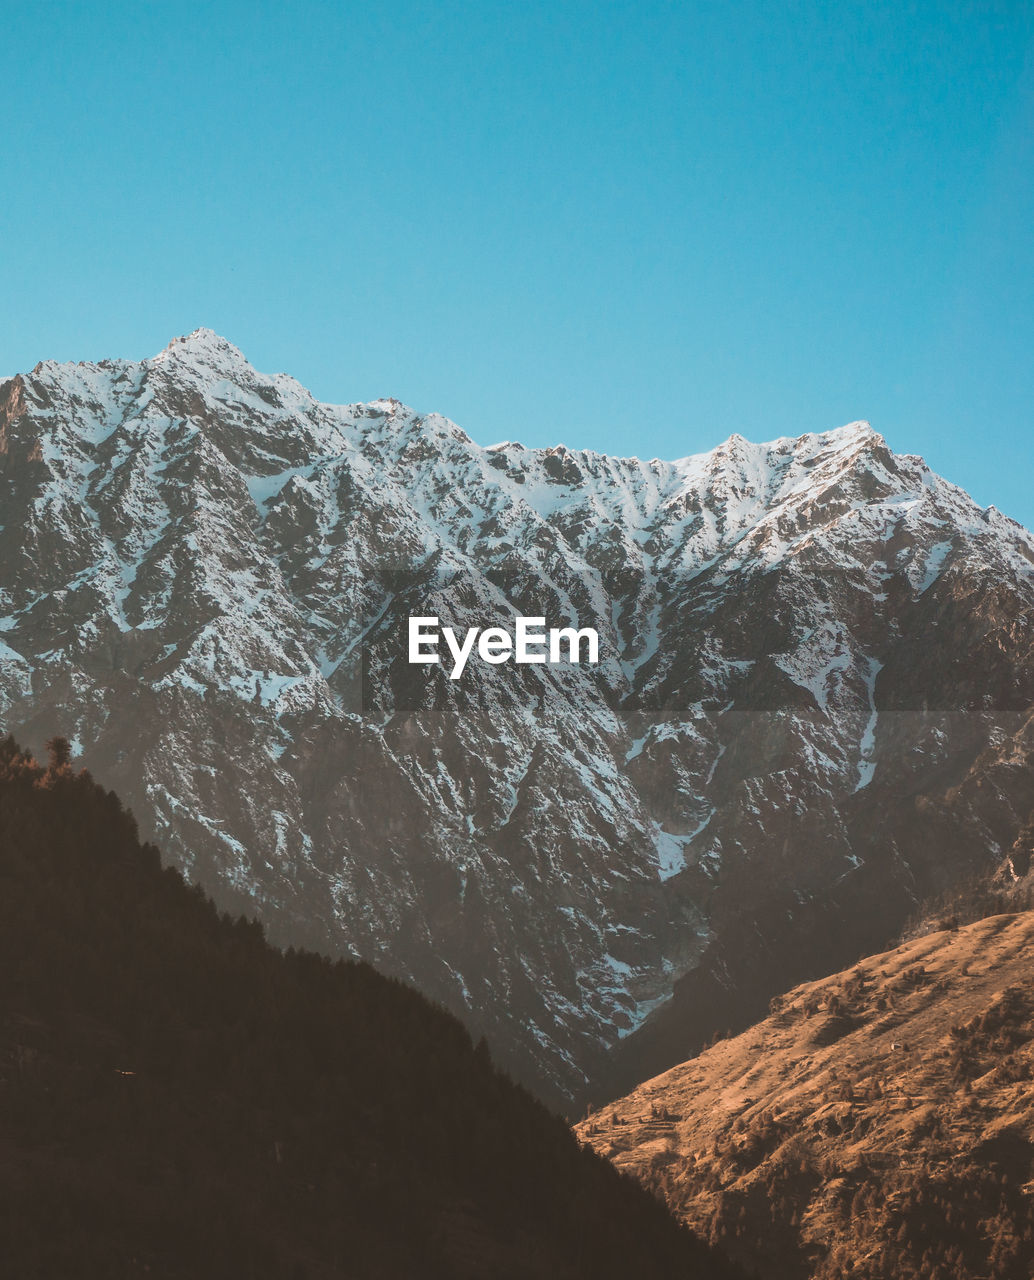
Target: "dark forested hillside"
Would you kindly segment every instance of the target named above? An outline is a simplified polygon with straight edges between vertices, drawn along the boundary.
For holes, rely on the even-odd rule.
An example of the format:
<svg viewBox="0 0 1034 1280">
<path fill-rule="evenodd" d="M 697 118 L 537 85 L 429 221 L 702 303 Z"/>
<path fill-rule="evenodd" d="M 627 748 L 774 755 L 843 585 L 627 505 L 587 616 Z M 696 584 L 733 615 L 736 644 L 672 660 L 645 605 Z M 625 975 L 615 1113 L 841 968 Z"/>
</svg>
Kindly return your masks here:
<svg viewBox="0 0 1034 1280">
<path fill-rule="evenodd" d="M 362 966 L 270 948 L 256 924 L 223 916 L 137 839 L 135 824 L 118 799 L 69 766 L 67 744 L 56 742 L 46 769 L 7 739 L 0 748 L 0 1242 L 5 1274 L 20 1277 L 218 1277 L 222 1280 L 345 1277 L 716 1277 L 730 1274 L 698 1241 L 673 1223 L 659 1203 L 575 1140 L 563 1122 L 498 1073 L 456 1020 L 414 992 Z"/>
</svg>

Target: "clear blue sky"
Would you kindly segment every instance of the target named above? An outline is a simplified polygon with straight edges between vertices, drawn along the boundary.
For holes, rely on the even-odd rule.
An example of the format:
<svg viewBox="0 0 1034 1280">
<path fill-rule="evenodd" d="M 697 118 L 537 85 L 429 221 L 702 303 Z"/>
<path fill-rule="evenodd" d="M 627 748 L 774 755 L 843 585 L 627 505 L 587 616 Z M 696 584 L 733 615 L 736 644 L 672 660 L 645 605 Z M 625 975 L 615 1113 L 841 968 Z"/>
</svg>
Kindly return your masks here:
<svg viewBox="0 0 1034 1280">
<path fill-rule="evenodd" d="M 344 401 L 392 394 L 421 409 L 443 411 L 484 444 L 506 438 L 672 457 L 709 447 L 736 430 L 756 440 L 869 418 L 898 451 L 917 452 L 977 497 L 1034 526 L 1034 6 L 1028 3 L 812 3 L 531 0 L 161 4 L 0 3 L 0 373 L 27 368 L 38 360 L 153 355 L 173 336 L 206 324 L 234 340 L 261 369 L 291 371 L 323 399 Z"/>
</svg>

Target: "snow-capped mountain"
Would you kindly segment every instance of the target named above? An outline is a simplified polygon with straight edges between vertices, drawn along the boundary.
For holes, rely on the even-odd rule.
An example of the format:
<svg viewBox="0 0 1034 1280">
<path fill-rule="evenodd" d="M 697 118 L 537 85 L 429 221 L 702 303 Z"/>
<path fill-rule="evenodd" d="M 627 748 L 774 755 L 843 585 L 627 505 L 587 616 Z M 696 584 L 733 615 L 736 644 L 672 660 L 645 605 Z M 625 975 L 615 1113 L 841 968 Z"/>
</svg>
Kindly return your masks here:
<svg viewBox="0 0 1034 1280">
<path fill-rule="evenodd" d="M 625 1073 L 640 1076 L 685 1056 L 687 1043 L 749 1015 L 775 990 L 890 938 L 918 897 L 993 861 L 1034 807 L 1030 728 L 1034 538 L 992 508 L 984 510 L 914 457 L 895 456 L 867 423 L 757 446 L 735 436 L 710 453 L 665 463 L 509 443 L 483 449 L 442 416 L 418 414 L 395 401 L 322 405 L 289 376 L 258 374 L 232 344 L 202 329 L 145 362 L 45 363 L 0 385 L 0 710 L 7 726 L 31 742 L 64 731 L 98 778 L 120 790 L 169 856 L 234 909 L 258 909 L 274 939 L 362 957 L 419 986 L 486 1032 L 503 1063 L 555 1101 L 577 1098 Z M 504 625 L 518 613 L 599 630 L 599 666 L 469 666 L 461 679 L 405 661 L 408 616 L 437 615 L 455 627 Z"/>
</svg>

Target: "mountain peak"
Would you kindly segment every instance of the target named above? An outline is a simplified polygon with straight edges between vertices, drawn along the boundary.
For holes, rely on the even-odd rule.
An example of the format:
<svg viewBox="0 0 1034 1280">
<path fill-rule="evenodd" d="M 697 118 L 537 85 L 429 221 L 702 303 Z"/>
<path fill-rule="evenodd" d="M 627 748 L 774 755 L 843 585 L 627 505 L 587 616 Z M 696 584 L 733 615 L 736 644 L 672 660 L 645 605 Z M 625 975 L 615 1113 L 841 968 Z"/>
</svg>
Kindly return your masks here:
<svg viewBox="0 0 1034 1280">
<path fill-rule="evenodd" d="M 227 363 L 248 363 L 243 351 L 208 327 L 201 327 L 186 335 L 174 337 L 162 352 L 153 358 L 153 363 L 164 363 L 171 360 L 194 362 L 214 366 L 223 366 Z"/>
<path fill-rule="evenodd" d="M 878 435 L 868 420 L 855 420 L 825 434 L 845 437 L 865 437 Z"/>
<path fill-rule="evenodd" d="M 823 448 L 842 448 L 857 444 L 885 444 L 884 437 L 871 426 L 867 420 L 856 420 L 835 428 L 817 432 L 807 432 L 798 437 L 791 438 L 796 445 L 816 445 Z"/>
</svg>

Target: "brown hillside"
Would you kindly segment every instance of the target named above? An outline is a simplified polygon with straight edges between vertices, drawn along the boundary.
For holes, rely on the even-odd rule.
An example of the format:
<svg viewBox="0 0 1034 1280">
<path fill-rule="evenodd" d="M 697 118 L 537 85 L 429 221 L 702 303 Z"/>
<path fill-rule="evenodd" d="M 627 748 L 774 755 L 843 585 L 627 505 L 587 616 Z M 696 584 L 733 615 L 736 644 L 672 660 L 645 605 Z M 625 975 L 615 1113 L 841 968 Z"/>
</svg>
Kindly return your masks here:
<svg viewBox="0 0 1034 1280">
<path fill-rule="evenodd" d="M 930 933 L 824 980 L 803 984 L 774 1002 L 768 1019 L 646 1083 L 576 1126 L 580 1137 L 661 1194 L 688 1224 L 773 1280 L 911 1280 L 1018 1280 L 1034 1270 L 1034 912 L 986 918 L 957 931 Z"/>
</svg>

